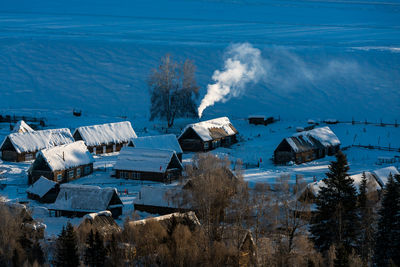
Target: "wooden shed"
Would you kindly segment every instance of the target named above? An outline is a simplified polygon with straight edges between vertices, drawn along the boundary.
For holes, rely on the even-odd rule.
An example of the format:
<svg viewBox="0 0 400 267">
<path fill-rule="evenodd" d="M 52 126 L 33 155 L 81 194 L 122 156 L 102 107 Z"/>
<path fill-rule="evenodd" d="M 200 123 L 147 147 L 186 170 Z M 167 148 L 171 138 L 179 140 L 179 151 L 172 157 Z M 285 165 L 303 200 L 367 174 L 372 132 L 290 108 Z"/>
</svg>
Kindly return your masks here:
<svg viewBox="0 0 400 267">
<path fill-rule="evenodd" d="M 113 152 L 120 151 L 122 147 L 127 145 L 130 140 L 137 137 L 137 136 L 131 125 L 130 121 L 122 121 L 124 122 L 110 123 L 98 125 L 86 126 L 78 127 L 74 132 L 73 136 L 76 141 L 83 140 L 91 153 L 98 154 L 110 153 Z"/>
<path fill-rule="evenodd" d="M 336 135 L 331 130 L 329 127 L 321 127 L 308 131 L 304 131 L 293 135 L 293 136 L 283 139 L 274 152 L 274 160 L 275 164 L 285 164 L 291 161 L 297 164 L 299 164 L 321 158 L 325 157 L 327 155 L 334 155 L 340 150 L 340 142 Z"/>
<path fill-rule="evenodd" d="M 35 160 L 30 167 L 28 171 L 28 183 L 31 184 L 33 183 L 42 176 L 54 181 L 61 183 L 67 182 L 91 174 L 93 171 L 93 164 L 94 160 L 83 141 L 78 141 L 73 143 L 62 145 L 39 151 Z"/>
<path fill-rule="evenodd" d="M 237 142 L 237 136 L 238 132 L 227 117 L 222 117 L 215 119 L 192 124 L 187 125 L 178 139 L 183 151 L 191 151 L 195 152 L 202 151 L 208 151 L 216 148 L 222 146 L 226 147 L 231 145 Z"/>
<path fill-rule="evenodd" d="M 140 148 L 161 149 L 166 150 L 170 150 L 175 151 L 175 152 L 182 163 L 182 156 L 183 152 L 181 147 L 175 135 L 173 134 L 166 134 L 164 135 L 148 136 L 135 138 L 131 139 L 131 140 L 128 145 L 133 147 Z"/>
<path fill-rule="evenodd" d="M 138 180 L 147 180 L 161 182 L 168 182 L 176 179 L 180 177 L 182 173 L 183 167 L 175 152 L 171 150 L 152 149 L 146 148 L 125 147 L 121 151 L 114 167 L 117 178 L 133 179 Z"/>
<path fill-rule="evenodd" d="M 39 201 L 39 202 L 44 203 L 54 203 L 56 199 L 59 192 L 59 184 L 42 176 L 37 181 L 27 188 L 26 193 L 27 191 L 28 198 Z"/>
<path fill-rule="evenodd" d="M 19 133 L 13 133 L 7 136 L 4 140 L 0 148 L 2 155 L 2 159 L 5 161 L 17 161 L 15 162 L 27 161 L 35 159 L 36 153 L 40 150 L 60 145 L 67 144 L 74 142 L 74 140 L 69 129 L 63 128 L 65 129 L 55 129 L 43 130 Z"/>
<path fill-rule="evenodd" d="M 60 185 L 60 191 L 54 204 L 51 204 L 48 209 L 57 216 L 80 217 L 90 213 L 95 213 L 107 210 L 111 212 L 113 218 L 118 218 L 122 213 L 123 204 L 115 188 L 101 188 L 97 186 L 66 184 L 65 184 Z"/>
</svg>

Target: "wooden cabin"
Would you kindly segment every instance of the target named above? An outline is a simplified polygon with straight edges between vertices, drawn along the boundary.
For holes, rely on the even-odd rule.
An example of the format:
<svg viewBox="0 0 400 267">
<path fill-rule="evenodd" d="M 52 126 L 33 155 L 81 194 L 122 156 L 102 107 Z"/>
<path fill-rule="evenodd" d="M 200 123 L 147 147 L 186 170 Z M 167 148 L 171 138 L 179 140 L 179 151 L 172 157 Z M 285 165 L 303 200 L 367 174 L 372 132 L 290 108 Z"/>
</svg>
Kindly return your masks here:
<svg viewBox="0 0 400 267">
<path fill-rule="evenodd" d="M 36 158 L 36 153 L 40 150 L 57 146 L 67 144 L 74 142 L 74 140 L 69 129 L 63 128 L 65 129 L 55 129 L 43 130 L 19 133 L 12 133 L 7 136 L 4 140 L 0 148 L 2 155 L 2 159 L 5 161 L 10 161 L 19 162 L 32 160 Z"/>
<path fill-rule="evenodd" d="M 37 181 L 27 188 L 26 193 L 27 191 L 28 198 L 39 201 L 41 203 L 54 203 L 56 199 L 59 192 L 59 184 L 42 176 L 37 180 Z"/>
<path fill-rule="evenodd" d="M 308 131 L 304 131 L 293 135 L 293 136 L 283 139 L 274 152 L 274 160 L 275 164 L 285 164 L 289 162 L 293 162 L 299 164 L 321 158 L 325 157 L 327 155 L 334 155 L 340 150 L 340 142 L 336 135 L 331 130 L 329 127 L 321 127 Z"/>
<path fill-rule="evenodd" d="M 237 136 L 238 132 L 227 117 L 223 117 L 215 119 L 187 125 L 178 139 L 183 151 L 191 151 L 195 152 L 202 151 L 208 151 L 216 148 L 222 146 L 227 147 L 237 142 Z"/>
<path fill-rule="evenodd" d="M 275 118 L 271 117 L 266 118 L 268 117 L 261 115 L 252 115 L 248 117 L 249 124 L 260 125 L 267 125 L 272 123 L 276 121 L 273 119 Z"/>
<path fill-rule="evenodd" d="M 127 145 L 130 140 L 137 137 L 137 136 L 131 125 L 130 121 L 125 121 L 121 122 L 103 124 L 99 125 L 85 126 L 80 127 L 75 130 L 73 136 L 76 141 L 83 140 L 86 145 L 91 153 L 98 154 L 110 153 L 120 151 L 122 147 Z"/>
<path fill-rule="evenodd" d="M 115 188 L 101 188 L 97 186 L 66 184 L 62 184 L 60 187 L 60 191 L 54 204 L 51 204 L 48 209 L 53 214 L 57 217 L 59 216 L 76 217 L 81 217 L 87 214 L 94 213 L 107 210 L 111 212 L 113 218 L 118 218 L 122 213 L 123 204 Z"/>
<path fill-rule="evenodd" d="M 46 149 L 39 151 L 35 160 L 32 164 L 28 171 L 28 183 L 31 184 L 33 183 L 42 176 L 46 177 L 50 180 L 61 183 L 68 182 L 90 174 L 93 172 L 93 166 L 94 160 L 83 141 L 77 141 L 77 142 Z"/>
<path fill-rule="evenodd" d="M 97 230 L 101 234 L 104 239 L 109 239 L 114 234 L 120 233 L 122 230 L 121 228 L 112 217 L 112 213 L 107 210 L 95 213 L 90 213 L 85 215 L 80 223 L 77 228 L 78 232 L 84 232 L 86 237 L 91 230 L 95 233 Z"/>
<path fill-rule="evenodd" d="M 155 149 L 170 150 L 175 151 L 176 154 L 181 162 L 182 162 L 182 156 L 183 152 L 177 139 L 175 135 L 171 134 L 164 134 L 166 135 L 149 136 L 134 138 L 129 142 L 128 146 L 139 148 L 146 148 Z"/>
<path fill-rule="evenodd" d="M 116 177 L 119 178 L 139 180 L 145 180 L 161 182 L 169 182 L 172 180 L 178 179 L 182 173 L 183 167 L 175 152 L 171 150 L 165 150 L 144 148 L 126 147 L 121 150 L 114 168 L 116 173 Z"/>
</svg>

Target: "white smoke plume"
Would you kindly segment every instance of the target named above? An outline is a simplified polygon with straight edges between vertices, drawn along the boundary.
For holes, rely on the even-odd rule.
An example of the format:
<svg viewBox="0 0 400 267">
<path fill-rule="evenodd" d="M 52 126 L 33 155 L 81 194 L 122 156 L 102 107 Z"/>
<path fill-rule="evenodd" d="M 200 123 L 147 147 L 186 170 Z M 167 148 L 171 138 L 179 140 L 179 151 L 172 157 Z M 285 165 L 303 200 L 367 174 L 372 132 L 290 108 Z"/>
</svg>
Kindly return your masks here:
<svg viewBox="0 0 400 267">
<path fill-rule="evenodd" d="M 225 61 L 223 71 L 217 70 L 213 73 L 212 79 L 216 82 L 212 84 L 207 85 L 207 93 L 202 100 L 200 105 L 198 108 L 198 115 L 201 119 L 204 110 L 208 107 L 211 106 L 220 101 L 225 102 L 232 97 L 236 97 L 242 94 L 246 88 L 245 86 L 250 82 L 256 83 L 262 76 L 265 72 L 262 62 L 261 51 L 248 43 L 243 43 L 241 44 L 236 44 L 231 46 L 226 53 L 227 58 Z"/>
</svg>

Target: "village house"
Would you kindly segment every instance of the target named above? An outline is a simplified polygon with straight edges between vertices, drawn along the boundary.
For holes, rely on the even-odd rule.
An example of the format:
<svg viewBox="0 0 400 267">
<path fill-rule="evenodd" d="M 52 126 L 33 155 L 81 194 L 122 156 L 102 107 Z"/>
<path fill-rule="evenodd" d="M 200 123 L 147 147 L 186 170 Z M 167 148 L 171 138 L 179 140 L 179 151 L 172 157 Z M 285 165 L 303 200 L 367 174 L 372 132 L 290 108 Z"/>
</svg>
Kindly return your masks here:
<svg viewBox="0 0 400 267">
<path fill-rule="evenodd" d="M 273 123 L 275 121 L 273 117 L 267 117 L 263 115 L 249 115 L 248 118 L 249 124 L 260 125 L 267 125 Z"/>
<path fill-rule="evenodd" d="M 146 148 L 125 147 L 121 151 L 117 159 L 117 161 L 114 167 L 116 177 L 119 178 L 139 180 L 147 180 L 161 182 L 169 182 L 180 177 L 182 173 L 183 167 L 175 152 L 171 150 L 152 149 Z"/>
<path fill-rule="evenodd" d="M 2 155 L 2 159 L 5 161 L 13 161 L 17 162 L 33 160 L 36 156 L 36 153 L 40 150 L 74 142 L 74 140 L 69 129 L 63 128 L 65 129 L 55 129 L 43 130 L 19 133 L 12 133 L 7 136 L 4 140 L 0 148 Z"/>
<path fill-rule="evenodd" d="M 73 136 L 76 141 L 83 140 L 91 153 L 97 154 L 101 154 L 115 152 L 120 151 L 122 147 L 127 145 L 130 140 L 137 137 L 137 136 L 131 125 L 130 121 L 122 121 L 124 122 L 110 123 L 98 125 L 86 126 L 79 127 L 74 131 Z"/>
<path fill-rule="evenodd" d="M 56 199 L 59 192 L 59 184 L 42 176 L 37 181 L 27 188 L 26 193 L 27 191 L 28 198 L 39 201 L 41 203 L 54 203 Z"/>
<path fill-rule="evenodd" d="M 129 142 L 128 146 L 130 146 L 138 148 L 144 148 L 157 149 L 170 150 L 175 151 L 176 154 L 181 162 L 182 162 L 182 156 L 183 152 L 177 139 L 175 135 L 171 134 L 164 134 L 166 135 L 149 136 L 134 138 Z"/>
<path fill-rule="evenodd" d="M 187 125 L 178 139 L 183 151 L 191 151 L 195 152 L 200 151 L 208 151 L 216 148 L 222 146 L 226 147 L 231 145 L 237 142 L 237 136 L 238 132 L 227 117 L 223 117 L 210 120 Z"/>
<path fill-rule="evenodd" d="M 83 218 L 80 224 L 78 225 L 77 230 L 78 232 L 82 232 L 86 233 L 82 236 L 87 236 L 91 229 L 94 232 L 99 232 L 102 236 L 102 237 L 106 239 L 111 238 L 111 235 L 116 234 L 121 232 L 122 230 L 112 217 L 112 213 L 107 210 L 102 212 L 92 213 L 86 214 Z"/>
<path fill-rule="evenodd" d="M 115 188 L 101 188 L 97 186 L 66 184 L 62 184 L 60 187 L 60 191 L 54 204 L 51 204 L 48 208 L 51 214 L 54 214 L 55 216 L 80 217 L 90 213 L 95 213 L 107 210 L 111 212 L 113 218 L 118 218 L 122 213 L 123 204 Z"/>
<path fill-rule="evenodd" d="M 153 214 L 158 214 L 163 215 L 178 212 L 187 212 L 192 210 L 189 205 L 182 206 L 178 203 L 183 203 L 180 192 L 185 189 L 183 187 L 174 185 L 175 186 L 154 187 L 156 186 L 144 186 L 140 189 L 138 197 L 133 200 L 134 208 L 137 211 L 141 211 Z"/>
<path fill-rule="evenodd" d="M 290 137 L 283 139 L 274 152 L 274 160 L 275 164 L 285 164 L 289 162 L 293 162 L 299 164 L 321 158 L 325 157 L 327 155 L 334 155 L 340 150 L 340 142 L 336 135 L 331 130 L 329 127 L 322 127 L 294 134 Z"/>
<path fill-rule="evenodd" d="M 73 143 L 57 146 L 52 148 L 44 149 L 38 152 L 35 160 L 30 167 L 28 171 L 28 183 L 31 184 L 33 183 L 42 176 L 54 181 L 61 183 L 67 182 L 91 174 L 93 171 L 93 164 L 94 160 L 83 141 L 78 141 Z"/>
</svg>

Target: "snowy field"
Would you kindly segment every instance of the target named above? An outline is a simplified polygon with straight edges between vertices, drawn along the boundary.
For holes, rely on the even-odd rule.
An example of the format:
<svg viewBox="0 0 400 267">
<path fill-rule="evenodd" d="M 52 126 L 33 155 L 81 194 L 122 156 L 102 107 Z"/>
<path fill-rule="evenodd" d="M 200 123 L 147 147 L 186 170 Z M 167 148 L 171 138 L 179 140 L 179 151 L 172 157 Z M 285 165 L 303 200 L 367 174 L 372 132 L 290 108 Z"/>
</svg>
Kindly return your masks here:
<svg viewBox="0 0 400 267">
<path fill-rule="evenodd" d="M 221 157 L 229 157 L 233 163 L 240 158 L 244 164 L 244 177 L 251 187 L 256 183 L 263 183 L 274 184 L 281 174 L 290 174 L 291 182 L 295 182 L 295 174 L 302 174 L 307 182 L 311 182 L 315 179 L 321 180 L 328 169 L 329 164 L 333 157 L 328 157 L 315 161 L 298 165 L 286 166 L 275 166 L 271 160 L 274 150 L 283 138 L 291 135 L 296 132 L 296 126 L 307 126 L 307 120 L 280 121 L 267 126 L 261 126 L 249 125 L 246 119 L 233 119 L 232 122 L 240 133 L 239 142 L 230 148 L 219 148 L 211 152 Z M 26 172 L 31 163 L 13 163 L 0 161 L 0 168 L 3 172 L 0 184 L 0 194 L 13 201 L 27 201 L 29 206 L 33 208 L 35 217 L 42 220 L 48 225 L 46 235 L 58 234 L 63 224 L 68 220 L 75 224 L 80 222 L 79 218 L 69 219 L 62 217 L 49 217 L 47 212 L 40 208 L 48 206 L 28 199 L 25 191 L 28 186 Z M 123 215 L 117 222 L 122 225 L 125 217 L 131 215 L 133 211 L 133 200 L 138 197 L 138 193 L 143 185 L 150 185 L 158 187 L 171 186 L 158 183 L 111 178 L 111 176 L 118 153 L 113 153 L 102 156 L 95 156 L 94 174 L 71 182 L 76 184 L 95 185 L 102 187 L 116 187 L 124 204 Z M 330 126 L 340 139 L 343 147 L 355 144 L 388 146 L 400 148 L 400 127 L 388 126 L 384 127 L 369 125 L 336 124 Z M 350 165 L 350 174 L 355 174 L 364 171 L 369 171 L 392 165 L 400 168 L 400 152 L 393 152 L 355 148 L 350 148 L 345 151 L 348 157 Z M 79 118 L 64 114 L 62 118 L 58 112 L 54 117 L 50 116 L 49 123 L 54 127 L 73 127 L 98 123 L 106 121 L 117 121 L 119 118 L 107 117 L 88 117 L 84 116 Z M 136 121 L 129 118 L 138 136 L 160 134 L 164 132 L 160 126 L 152 122 Z M 397 163 L 378 165 L 378 157 L 396 158 Z M 9 125 L 2 123 L 0 127 L 0 139 L 4 138 L 9 132 Z M 189 120 L 178 120 L 176 126 L 172 131 L 178 135 L 181 129 Z M 189 164 L 194 153 L 183 154 L 184 164 Z M 149 214 L 140 213 L 143 218 Z M 256 166 L 260 160 L 260 167 Z"/>
</svg>

